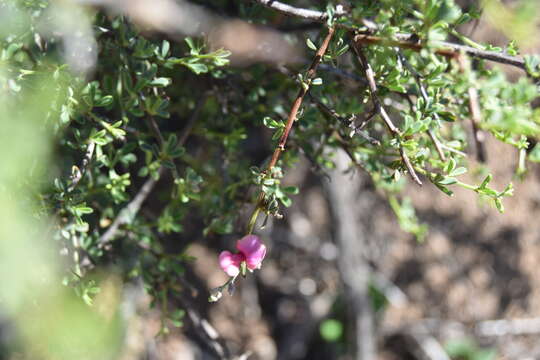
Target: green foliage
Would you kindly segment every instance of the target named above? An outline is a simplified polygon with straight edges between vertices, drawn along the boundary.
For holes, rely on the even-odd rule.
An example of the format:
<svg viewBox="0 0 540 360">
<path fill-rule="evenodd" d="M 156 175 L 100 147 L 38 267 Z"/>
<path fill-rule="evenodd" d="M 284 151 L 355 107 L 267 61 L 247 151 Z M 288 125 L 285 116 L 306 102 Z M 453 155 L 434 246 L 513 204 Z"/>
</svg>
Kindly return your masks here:
<svg viewBox="0 0 540 360">
<path fill-rule="evenodd" d="M 438 41 L 453 37 L 472 47 L 490 49 L 459 34 L 458 26 L 479 16 L 476 12 L 465 13 L 451 0 L 407 0 L 361 1 L 347 18 L 333 19 L 334 7 L 327 7 L 328 24 L 340 24 L 366 31 L 362 18 L 369 18 L 380 25 L 374 35 L 390 40 L 402 33 L 412 33 L 424 47 L 420 50 L 386 45 L 385 41 L 364 47 L 378 90 L 372 95 L 349 44 L 349 33 L 339 27 L 322 62 L 363 78 L 353 85 L 322 69 L 311 79 L 300 68 L 292 67 L 295 77 L 261 63 L 244 68 L 230 67 L 228 50 L 210 48 L 203 39 L 189 38 L 174 44 L 159 35 L 148 36 L 122 15 L 109 16 L 99 9 L 83 14 L 96 43 L 98 61 L 92 73 L 79 74 L 65 57 L 63 31 L 54 31 L 63 24 L 53 16 L 67 4 L 29 1 L 0 1 L 0 13 L 7 22 L 0 25 L 0 97 L 1 115 L 0 150 L 5 156 L 0 172 L 0 254 L 12 253 L 16 261 L 0 261 L 0 273 L 19 273 L 18 281 L 6 280 L 5 303 L 14 314 L 33 301 L 25 289 L 35 289 L 35 296 L 42 301 L 47 291 L 33 280 L 30 270 L 17 266 L 22 259 L 47 270 L 51 283 L 62 283 L 74 291 L 69 296 L 55 286 L 52 291 L 76 318 L 88 319 L 90 325 L 73 336 L 83 336 L 103 326 L 111 333 L 95 331 L 96 352 L 87 358 L 108 358 L 104 349 L 118 338 L 117 321 L 107 322 L 93 310 L 106 282 L 95 275 L 99 268 L 113 268 L 126 283 L 139 278 L 163 315 L 161 333 L 167 333 L 170 326 L 181 326 L 184 312 L 173 305 L 183 288 L 183 275 L 192 260 L 185 250 L 198 239 L 214 240 L 225 234 L 241 235 L 248 220 L 240 217 L 245 206 L 261 200 L 264 215 L 280 218 L 301 189 L 283 184 L 284 173 L 303 156 L 320 172 L 333 167 L 333 155 L 339 148 L 348 152 L 352 165 L 368 173 L 376 187 L 386 194 L 402 228 L 421 241 L 428 231 L 415 214 L 410 201 L 400 196 L 412 169 L 444 193 L 451 196 L 456 185 L 490 199 L 498 210 L 503 212 L 502 198 L 512 195 L 512 184 L 500 191 L 490 187 L 491 173 L 473 186 L 461 178 L 472 167 L 468 160 L 471 88 L 477 88 L 481 117 L 479 129 L 516 150 L 518 176 L 525 174 L 527 161 L 540 162 L 540 146 L 528 149 L 540 132 L 540 113 L 530 105 L 539 95 L 534 80 L 540 73 L 538 57 L 525 57 L 528 76 L 511 83 L 498 68 L 486 68 L 483 59 L 463 68 L 455 60 L 437 54 Z M 301 87 L 334 112 L 331 116 L 316 109 L 306 96 L 278 164 L 267 172 L 268 159 L 284 133 L 291 103 Z M 328 341 L 337 341 L 342 335 L 342 325 L 333 319 L 321 323 L 321 335 Z M 377 96 L 399 130 L 388 132 L 371 98 Z M 304 40 L 311 57 L 322 41 L 311 34 Z M 241 9 L 238 14 L 263 23 L 271 15 L 270 9 L 251 16 Z M 61 350 L 35 358 L 80 358 Z M 61 262 L 50 255 L 48 248 L 67 254 Z M 42 236 L 56 240 L 52 244 L 32 240 Z M 517 45 L 510 42 L 507 52 L 518 53 Z M 40 27 L 49 26 L 48 36 Z M 442 157 L 433 138 L 440 143 Z M 59 311 L 51 305 L 53 315 Z"/>
</svg>

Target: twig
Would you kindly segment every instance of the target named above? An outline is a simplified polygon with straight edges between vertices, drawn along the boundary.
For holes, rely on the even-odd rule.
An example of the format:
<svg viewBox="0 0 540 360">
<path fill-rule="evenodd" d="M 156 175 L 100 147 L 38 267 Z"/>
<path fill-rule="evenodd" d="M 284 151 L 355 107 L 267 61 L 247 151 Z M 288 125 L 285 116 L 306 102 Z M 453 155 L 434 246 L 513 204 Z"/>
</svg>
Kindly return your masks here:
<svg viewBox="0 0 540 360">
<path fill-rule="evenodd" d="M 385 110 L 377 94 L 377 87 L 374 73 L 361 48 L 356 42 L 353 42 L 353 48 L 364 71 L 368 81 L 371 98 L 375 107 L 385 123 L 388 129 L 394 137 L 399 139 L 401 135 L 399 129 L 395 126 Z M 399 147 L 400 155 L 411 177 L 418 185 L 422 185 L 422 183 L 418 177 L 401 143 L 399 143 Z"/>
<path fill-rule="evenodd" d="M 302 84 L 289 114 L 284 131 L 272 156 L 267 168 L 267 172 L 270 172 L 277 162 L 281 153 L 285 150 L 285 145 L 293 124 L 297 117 L 298 112 L 305 96 L 309 89 L 309 84 Z M 323 55 L 325 54 L 331 39 L 334 33 L 334 28 L 329 28 L 328 33 L 320 47 L 317 51 L 312 63 L 307 72 L 306 81 L 310 81 L 315 76 L 317 68 L 322 59 Z"/>
<path fill-rule="evenodd" d="M 348 72 L 344 70 L 337 68 L 327 64 L 320 64 L 319 66 L 319 70 L 325 71 L 327 72 L 343 78 L 352 80 L 367 85 L 367 83 L 365 79 L 353 73 Z"/>
<path fill-rule="evenodd" d="M 227 348 L 222 343 L 223 341 L 220 337 L 216 329 L 211 325 L 209 321 L 204 318 L 194 309 L 194 305 L 190 299 L 182 295 L 178 295 L 174 298 L 178 300 L 182 308 L 185 309 L 189 319 L 193 326 L 198 338 L 220 359 L 230 359 L 231 357 Z"/>
<path fill-rule="evenodd" d="M 479 129 L 479 125 L 482 121 L 481 116 L 481 112 L 478 97 L 478 90 L 473 86 L 469 86 L 468 89 L 469 100 L 468 102 L 469 110 L 471 117 L 471 121 L 473 133 L 473 137 L 475 142 L 476 153 L 478 161 L 485 162 L 487 158 L 484 141 L 485 137 L 484 133 Z M 467 70 L 467 62 L 463 56 L 458 56 L 457 60 L 459 67 L 461 73 L 465 74 Z"/>
<path fill-rule="evenodd" d="M 90 141 L 88 144 L 83 160 L 82 160 L 80 168 L 74 166 L 72 171 L 71 180 L 71 185 L 68 187 L 67 192 L 72 192 L 76 187 L 79 183 L 85 174 L 87 170 L 89 164 L 93 156 L 96 144 L 94 141 Z"/>
<path fill-rule="evenodd" d="M 298 17 L 311 20 L 319 21 L 324 21 L 328 18 L 328 14 L 320 11 L 301 8 L 296 7 L 273 0 L 253 0 L 259 4 L 277 11 L 281 13 L 286 15 Z M 335 11 L 334 15 L 337 17 L 342 16 L 347 14 L 347 13 L 342 6 L 338 6 Z"/>
<path fill-rule="evenodd" d="M 353 46 L 356 54 L 364 70 L 367 79 L 371 97 L 374 105 L 377 111 L 385 123 L 388 129 L 393 135 L 398 136 L 400 135 L 399 129 L 395 126 L 384 108 L 377 94 L 377 86 L 375 80 L 375 75 L 372 68 L 360 47 Z"/>
<path fill-rule="evenodd" d="M 150 177 L 143 185 L 131 202 L 127 206 L 122 209 L 111 225 L 103 235 L 98 239 L 98 243 L 101 247 L 112 240 L 118 231 L 119 227 L 132 221 L 141 208 L 143 202 L 144 202 L 155 186 L 157 182 L 165 172 L 165 167 L 161 166 L 158 170 L 158 175 L 157 179 Z M 187 139 L 193 128 L 195 122 L 198 117 L 203 106 L 207 98 L 208 94 L 206 92 L 199 100 L 185 127 L 179 139 L 179 144 L 183 145 Z M 159 128 L 156 126 L 158 137 L 163 141 Z"/>
<path fill-rule="evenodd" d="M 150 129 L 153 133 L 157 140 L 159 144 L 161 151 L 164 151 L 164 147 L 165 141 L 163 136 L 153 116 L 146 117 L 148 125 Z M 171 161 L 173 165 L 171 169 L 172 174 L 174 179 L 180 178 L 179 177 L 178 170 L 174 161 Z M 175 190 L 173 188 L 173 195 Z"/>
<path fill-rule="evenodd" d="M 425 103 L 429 103 L 429 97 L 426 89 L 422 81 L 422 76 L 416 70 L 408 61 L 398 48 L 397 51 L 399 60 L 404 64 L 414 77 L 418 87 L 419 87 L 420 93 Z M 428 135 L 432 141 L 441 160 L 446 162 L 446 158 L 439 142 L 434 133 L 431 129 L 427 130 Z M 436 119 L 438 119 L 437 113 L 435 115 Z"/>
<path fill-rule="evenodd" d="M 442 143 L 439 145 L 446 150 L 450 152 L 452 152 L 461 156 L 466 157 L 467 157 L 467 154 L 461 151 L 446 145 Z"/>
<path fill-rule="evenodd" d="M 461 52 L 470 56 L 514 66 L 526 71 L 525 63 L 522 58 L 492 51 L 481 50 L 473 47 L 442 41 L 434 41 L 433 44 L 435 53 L 448 57 L 457 57 Z M 355 36 L 355 41 L 361 43 L 382 44 L 392 46 L 397 46 L 418 51 L 426 47 L 425 44 L 418 43 L 412 34 L 399 33 L 394 35 L 395 40 L 386 39 L 368 34 L 363 34 Z M 273 0 L 252 0 L 257 3 L 290 16 L 322 22 L 326 21 L 327 17 L 326 13 L 319 11 L 295 7 Z M 362 25 L 366 26 L 370 31 L 376 30 L 379 26 L 368 19 L 361 19 Z M 335 16 L 343 16 L 347 13 L 341 8 L 337 8 Z M 351 28 L 341 24 L 335 25 L 351 30 Z"/>
<path fill-rule="evenodd" d="M 284 131 L 280 138 L 277 146 L 273 153 L 272 157 L 265 171 L 266 174 L 270 174 L 273 168 L 276 164 L 281 154 L 285 149 L 285 145 L 301 105 L 305 96 L 309 90 L 311 80 L 315 76 L 317 68 L 323 57 L 328 47 L 335 30 L 332 26 L 329 30 L 321 45 L 317 51 L 313 60 L 306 74 L 306 78 L 301 80 L 306 82 L 301 84 L 300 89 L 288 116 Z M 255 207 L 249 219 L 247 232 L 251 233 L 256 222 L 259 214 L 262 208 L 264 197 L 264 193 L 261 191 Z"/>
<path fill-rule="evenodd" d="M 351 118 L 348 119 L 344 117 L 339 115 L 334 109 L 331 109 L 324 104 L 318 99 L 316 97 L 310 96 L 313 102 L 316 104 L 320 111 L 332 117 L 337 120 L 345 126 L 355 132 L 353 133 L 360 136 L 369 142 L 373 145 L 377 146 L 381 145 L 379 141 L 364 133 L 360 129 L 360 127 L 356 127 L 354 123 Z"/>
<path fill-rule="evenodd" d="M 179 137 L 179 144 L 183 145 L 185 143 L 193 128 L 197 118 L 199 117 L 200 113 L 206 102 L 211 92 L 205 92 L 198 100 L 192 113 L 185 126 L 184 127 L 182 132 Z"/>
<path fill-rule="evenodd" d="M 481 50 L 473 47 L 442 41 L 433 41 L 433 50 L 436 54 L 451 58 L 455 58 L 463 53 L 472 57 L 488 60 L 517 67 L 525 71 L 525 63 L 522 58 L 492 51 Z M 354 42 L 360 45 L 365 44 L 376 44 L 404 48 L 416 51 L 419 51 L 427 47 L 425 44 L 419 42 L 410 34 L 395 34 L 395 39 L 388 39 L 377 36 L 363 34 L 359 34 L 354 37 Z"/>
<path fill-rule="evenodd" d="M 165 167 L 161 166 L 158 170 L 158 179 L 151 177 L 145 182 L 137 194 L 129 204 L 121 210 L 119 214 L 104 234 L 98 239 L 98 243 L 101 247 L 112 240 L 116 234 L 120 226 L 128 223 L 132 221 L 140 209 L 142 204 L 151 192 L 159 179 L 165 171 Z"/>
<path fill-rule="evenodd" d="M 148 126 L 153 133 L 162 149 L 165 141 L 153 116 L 150 116 L 146 118 L 148 125 Z"/>
<path fill-rule="evenodd" d="M 439 141 L 436 137 L 436 136 L 431 129 L 428 129 L 427 131 L 428 135 L 432 141 L 440 158 L 442 161 L 446 161 L 446 158 L 442 149 L 441 143 Z"/>
</svg>

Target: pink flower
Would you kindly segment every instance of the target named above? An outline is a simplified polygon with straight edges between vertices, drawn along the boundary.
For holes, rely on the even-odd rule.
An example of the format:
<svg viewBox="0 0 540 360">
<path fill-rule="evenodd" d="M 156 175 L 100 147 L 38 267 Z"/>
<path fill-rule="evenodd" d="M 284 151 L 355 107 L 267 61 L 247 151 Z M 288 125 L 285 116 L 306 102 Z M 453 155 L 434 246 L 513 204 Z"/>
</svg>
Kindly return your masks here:
<svg viewBox="0 0 540 360">
<path fill-rule="evenodd" d="M 240 252 L 234 254 L 228 251 L 221 252 L 219 256 L 219 263 L 224 272 L 233 277 L 238 275 L 240 271 L 241 263 L 245 262 L 248 269 L 251 270 L 259 269 L 266 254 L 266 247 L 260 240 L 258 236 L 254 235 L 247 235 L 236 242 L 236 247 Z"/>
<path fill-rule="evenodd" d="M 243 254 L 233 254 L 228 251 L 222 251 L 219 256 L 219 262 L 220 266 L 229 276 L 233 277 L 238 275 L 240 271 L 240 265 L 244 258 Z"/>
<path fill-rule="evenodd" d="M 252 270 L 259 269 L 265 256 L 266 252 L 266 247 L 260 240 L 257 236 L 253 235 L 246 235 L 241 239 L 237 241 L 236 247 L 245 257 L 246 264 L 248 269 Z"/>
</svg>

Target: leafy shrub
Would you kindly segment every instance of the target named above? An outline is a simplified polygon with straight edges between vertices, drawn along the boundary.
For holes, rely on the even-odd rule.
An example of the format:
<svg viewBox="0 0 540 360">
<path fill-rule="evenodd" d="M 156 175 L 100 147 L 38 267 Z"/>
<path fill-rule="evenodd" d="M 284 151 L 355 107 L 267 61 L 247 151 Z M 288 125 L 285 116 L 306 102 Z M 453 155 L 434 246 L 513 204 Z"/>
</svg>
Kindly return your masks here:
<svg viewBox="0 0 540 360">
<path fill-rule="evenodd" d="M 452 0 L 360 2 L 343 17 L 343 8 L 330 6 L 326 11 L 309 15 L 321 23 L 319 38 L 314 31 L 306 39 L 308 57 L 316 58 L 311 67 L 292 65 L 285 72 L 263 63 L 237 68 L 229 65 L 229 50 L 211 48 L 203 38 L 188 37 L 173 44 L 173 37 L 146 33 L 123 15 L 109 16 L 104 9 L 83 8 L 73 2 L 21 1 L 0 1 L 2 24 L 0 28 L 1 149 L 5 159 L 0 170 L 1 234 L 0 253 L 10 253 L 11 260 L 0 263 L 2 274 L 18 274 L 4 284 L 10 298 L 2 300 L 12 314 L 20 313 L 31 298 L 42 298 L 52 288 L 70 304 L 74 300 L 55 284 L 68 285 L 88 306 L 94 304 L 102 286 L 95 279 L 101 269 L 116 268 L 122 281 L 142 279 L 149 294 L 163 313 L 163 331 L 182 324 L 183 311 L 168 307 L 169 299 L 181 295 L 183 273 L 193 260 L 184 250 L 200 238 L 241 237 L 258 229 L 260 216 L 282 218 L 282 208 L 290 206 L 299 189 L 281 184 L 284 173 L 304 155 L 320 173 L 333 166 L 333 154 L 341 148 L 349 155 L 352 164 L 369 174 L 377 188 L 386 194 L 403 229 L 422 239 L 426 233 L 408 200 L 400 194 L 409 179 L 418 184 L 430 183 L 451 197 L 454 187 L 462 187 L 489 199 L 503 212 L 503 198 L 512 194 L 512 184 L 501 190 L 490 187 L 492 175 L 462 177 L 472 167 L 469 159 L 475 151 L 480 162 L 485 156 L 482 140 L 487 134 L 516 148 L 517 175 L 525 174 L 527 160 L 539 162 L 539 147 L 530 145 L 540 132 L 538 111 L 530 105 L 537 97 L 538 58 L 518 59 L 514 42 L 505 51 L 476 43 L 460 34 L 459 26 L 479 16 L 476 12 L 464 13 Z M 270 22 L 278 10 L 238 1 L 237 16 L 257 22 Z M 510 83 L 500 69 L 487 66 L 489 60 L 512 64 L 526 71 L 518 81 Z M 48 285 L 38 284 L 31 268 L 47 269 Z M 61 265 L 51 253 L 51 247 L 64 254 Z M 70 305 L 74 315 L 84 318 L 88 313 Z M 247 203 L 256 205 L 251 217 L 243 211 Z M 465 46 L 443 42 L 451 36 Z M 293 39 L 293 46 L 304 49 L 303 42 Z M 19 270 L 22 261 L 30 262 L 29 269 Z M 75 355 L 51 351 L 62 358 Z M 224 1 L 214 4 L 215 8 L 227 6 Z M 97 339 L 106 349 L 108 340 Z M 30 296 L 24 288 L 35 288 Z M 289 110 L 293 99 L 298 107 Z"/>
</svg>

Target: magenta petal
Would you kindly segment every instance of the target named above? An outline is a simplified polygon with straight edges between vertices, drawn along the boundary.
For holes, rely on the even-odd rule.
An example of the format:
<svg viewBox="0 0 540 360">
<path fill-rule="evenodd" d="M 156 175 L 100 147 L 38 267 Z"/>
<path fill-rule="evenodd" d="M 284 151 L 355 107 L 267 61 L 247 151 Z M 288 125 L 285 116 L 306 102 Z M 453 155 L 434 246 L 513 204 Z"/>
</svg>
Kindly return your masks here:
<svg viewBox="0 0 540 360">
<path fill-rule="evenodd" d="M 247 267 L 251 270 L 258 269 L 261 265 L 266 253 L 266 247 L 260 240 L 258 236 L 254 235 L 245 235 L 242 239 L 238 240 L 236 246 L 239 251 L 245 256 Z"/>
<path fill-rule="evenodd" d="M 244 258 L 243 254 L 233 254 L 228 251 L 222 251 L 219 256 L 219 264 L 222 270 L 230 276 L 237 276 L 240 271 L 240 265 Z"/>
</svg>

